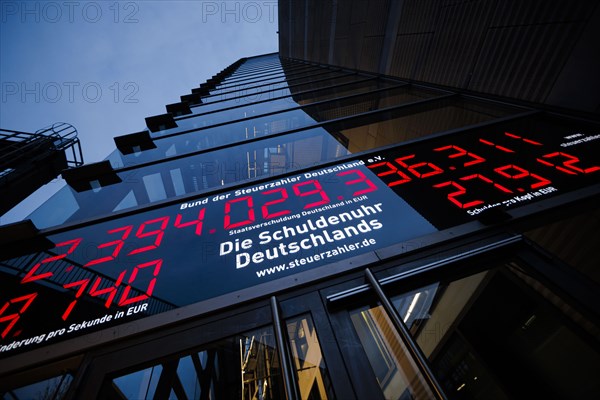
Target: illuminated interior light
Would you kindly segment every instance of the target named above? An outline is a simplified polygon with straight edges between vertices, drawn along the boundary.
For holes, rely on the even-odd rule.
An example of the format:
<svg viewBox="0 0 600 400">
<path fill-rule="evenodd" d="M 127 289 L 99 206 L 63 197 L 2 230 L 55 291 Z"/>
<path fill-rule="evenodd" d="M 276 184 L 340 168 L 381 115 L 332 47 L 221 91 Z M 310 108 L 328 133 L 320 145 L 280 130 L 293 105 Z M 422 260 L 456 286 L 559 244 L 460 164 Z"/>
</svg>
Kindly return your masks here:
<svg viewBox="0 0 600 400">
<path fill-rule="evenodd" d="M 460 385 L 457 389 L 457 391 L 459 391 L 465 387 L 467 385 L 464 383 Z"/>
<path fill-rule="evenodd" d="M 412 301 L 410 305 L 404 320 L 405 324 L 407 322 L 415 307 L 421 294 L 421 291 L 414 296 Z"/>
</svg>

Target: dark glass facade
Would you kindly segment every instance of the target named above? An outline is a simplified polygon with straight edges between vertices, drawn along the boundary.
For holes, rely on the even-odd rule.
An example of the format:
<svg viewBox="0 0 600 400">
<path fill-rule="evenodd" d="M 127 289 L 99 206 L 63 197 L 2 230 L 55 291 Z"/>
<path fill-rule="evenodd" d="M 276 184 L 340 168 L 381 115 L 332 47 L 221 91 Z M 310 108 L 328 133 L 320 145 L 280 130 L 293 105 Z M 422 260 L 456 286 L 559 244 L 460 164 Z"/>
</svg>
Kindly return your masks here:
<svg viewBox="0 0 600 400">
<path fill-rule="evenodd" d="M 38 398 L 93 399 L 428 399 L 597 398 L 599 394 L 598 256 L 599 125 L 590 120 L 389 77 L 267 54 L 236 62 L 168 108 L 166 114 L 146 118 L 147 130 L 115 138 L 116 149 L 104 162 L 76 168 L 64 176 L 69 184 L 30 216 L 35 228 L 25 232 L 20 224 L 2 227 L 0 302 L 0 393 L 4 399 Z"/>
</svg>

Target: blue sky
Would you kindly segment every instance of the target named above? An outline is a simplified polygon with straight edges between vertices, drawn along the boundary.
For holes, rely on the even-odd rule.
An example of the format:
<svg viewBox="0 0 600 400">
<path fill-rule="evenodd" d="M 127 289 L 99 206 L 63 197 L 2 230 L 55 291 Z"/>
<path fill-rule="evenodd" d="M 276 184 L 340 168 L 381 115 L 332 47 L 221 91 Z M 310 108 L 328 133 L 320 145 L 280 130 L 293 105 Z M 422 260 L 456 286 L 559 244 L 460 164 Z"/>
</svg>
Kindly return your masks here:
<svg viewBox="0 0 600 400">
<path fill-rule="evenodd" d="M 277 1 L 12 1 L 0 0 L 0 128 L 32 132 L 56 122 L 67 122 L 77 127 L 86 163 L 103 160 L 115 147 L 112 138 L 144 129 L 144 117 L 165 113 L 165 105 L 180 101 L 180 97 L 238 59 L 277 51 Z M 0 223 L 4 224 L 21 220 L 65 183 L 58 179 L 41 189 L 24 202 L 0 218 Z"/>
</svg>

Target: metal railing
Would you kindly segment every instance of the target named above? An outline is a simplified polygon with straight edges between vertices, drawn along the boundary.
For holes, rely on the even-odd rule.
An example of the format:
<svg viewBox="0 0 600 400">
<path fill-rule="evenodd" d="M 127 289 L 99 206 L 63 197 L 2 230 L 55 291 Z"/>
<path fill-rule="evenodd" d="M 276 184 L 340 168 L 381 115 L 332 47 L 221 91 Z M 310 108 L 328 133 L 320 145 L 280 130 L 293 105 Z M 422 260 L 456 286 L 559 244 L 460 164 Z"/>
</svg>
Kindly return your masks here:
<svg viewBox="0 0 600 400">
<path fill-rule="evenodd" d="M 64 151 L 67 158 L 67 163 L 68 167 L 76 167 L 83 164 L 83 157 L 79 140 L 77 136 L 77 129 L 68 123 L 58 122 L 32 133 L 4 129 L 0 129 L 0 141 L 3 145 L 0 149 L 0 172 L 13 167 L 22 158 L 27 158 L 41 149 L 46 149 L 50 151 Z"/>
</svg>

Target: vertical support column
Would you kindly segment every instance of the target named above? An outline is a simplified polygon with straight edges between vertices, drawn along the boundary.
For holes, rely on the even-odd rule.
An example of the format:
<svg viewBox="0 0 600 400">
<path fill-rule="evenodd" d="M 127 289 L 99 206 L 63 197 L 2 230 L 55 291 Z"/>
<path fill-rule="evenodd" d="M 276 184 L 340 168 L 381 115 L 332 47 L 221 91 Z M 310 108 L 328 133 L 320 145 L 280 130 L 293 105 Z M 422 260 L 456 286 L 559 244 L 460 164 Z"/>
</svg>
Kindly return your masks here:
<svg viewBox="0 0 600 400">
<path fill-rule="evenodd" d="M 272 296 L 270 300 L 275 336 L 278 349 L 279 359 L 282 371 L 283 378 L 286 395 L 286 400 L 295 400 L 299 398 L 297 384 L 293 370 L 291 359 L 285 333 L 283 329 L 284 326 L 280 318 L 278 304 L 275 296 Z"/>
<path fill-rule="evenodd" d="M 415 342 L 404 324 L 400 315 L 385 294 L 381 286 L 368 267 L 365 271 L 367 278 L 371 286 L 376 293 L 378 299 L 381 303 L 410 352 L 422 374 L 430 385 L 432 390 L 435 394 L 436 398 L 446 400 L 447 398 L 428 365 L 426 359 Z"/>
</svg>

